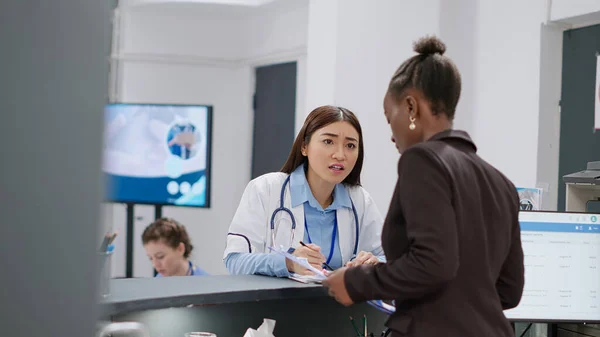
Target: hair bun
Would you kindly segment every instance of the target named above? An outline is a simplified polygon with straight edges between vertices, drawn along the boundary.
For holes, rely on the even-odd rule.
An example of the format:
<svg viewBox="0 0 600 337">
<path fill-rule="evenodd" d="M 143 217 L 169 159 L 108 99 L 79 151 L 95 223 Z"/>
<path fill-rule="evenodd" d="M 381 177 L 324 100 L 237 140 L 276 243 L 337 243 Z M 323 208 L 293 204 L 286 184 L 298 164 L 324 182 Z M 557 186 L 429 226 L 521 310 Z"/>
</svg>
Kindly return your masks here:
<svg viewBox="0 0 600 337">
<path fill-rule="evenodd" d="M 414 51 L 422 55 L 427 55 L 438 54 L 443 55 L 446 50 L 446 45 L 438 38 L 434 36 L 427 36 L 420 39 L 414 43 L 413 47 Z"/>
</svg>

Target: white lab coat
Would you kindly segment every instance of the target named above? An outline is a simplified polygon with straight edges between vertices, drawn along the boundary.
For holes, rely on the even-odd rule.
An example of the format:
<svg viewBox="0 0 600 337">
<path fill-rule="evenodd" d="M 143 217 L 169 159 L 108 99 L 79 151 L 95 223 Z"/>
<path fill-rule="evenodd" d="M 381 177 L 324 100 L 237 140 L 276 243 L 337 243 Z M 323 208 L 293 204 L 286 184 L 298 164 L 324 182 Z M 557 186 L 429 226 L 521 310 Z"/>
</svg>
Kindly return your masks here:
<svg viewBox="0 0 600 337">
<path fill-rule="evenodd" d="M 275 242 L 273 246 L 270 222 L 272 214 L 280 205 L 281 188 L 288 174 L 278 172 L 263 175 L 249 182 L 243 194 L 239 205 L 230 225 L 225 252 L 223 258 L 226 258 L 228 254 L 236 252 L 243 253 L 261 253 L 270 252 L 269 246 L 278 247 L 282 246 L 286 248 L 291 247 L 297 248 L 304 237 L 304 204 L 291 208 L 290 183 L 286 186 L 284 206 L 292 211 L 296 220 L 296 227 L 294 235 L 294 241 L 290 244 L 291 234 L 291 221 L 289 215 L 285 212 L 278 212 L 275 218 Z M 357 253 L 361 251 L 371 252 L 377 256 L 383 256 L 383 251 L 381 247 L 381 232 L 383 220 L 373 200 L 365 189 L 359 186 L 352 187 L 346 186 L 357 212 L 359 221 L 359 239 Z M 344 207 L 337 210 L 337 215 L 340 250 L 343 264 L 352 259 L 356 234 L 355 219 L 352 209 Z"/>
</svg>

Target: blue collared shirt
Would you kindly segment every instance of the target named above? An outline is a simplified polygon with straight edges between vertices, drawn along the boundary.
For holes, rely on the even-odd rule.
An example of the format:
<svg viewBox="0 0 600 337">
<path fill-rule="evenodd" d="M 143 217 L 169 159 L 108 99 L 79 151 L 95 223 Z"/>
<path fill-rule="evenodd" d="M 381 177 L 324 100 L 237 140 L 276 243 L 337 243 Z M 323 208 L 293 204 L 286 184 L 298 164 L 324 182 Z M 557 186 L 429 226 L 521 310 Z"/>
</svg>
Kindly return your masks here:
<svg viewBox="0 0 600 337">
<path fill-rule="evenodd" d="M 336 232 L 332 250 L 332 243 L 334 226 L 336 221 L 336 211 L 344 207 L 352 210 L 352 206 L 349 195 L 343 184 L 337 184 L 334 189 L 333 194 L 333 203 L 324 210 L 313 195 L 306 178 L 303 165 L 300 165 L 292 174 L 290 178 L 291 194 L 291 206 L 295 207 L 304 203 L 305 225 L 305 232 L 303 241 L 307 243 L 313 243 L 321 247 L 321 252 L 326 258 L 331 260 L 327 263 L 334 269 L 342 266 L 342 259 L 339 244 L 339 236 Z"/>
<path fill-rule="evenodd" d="M 191 274 L 187 276 L 208 276 L 211 274 L 209 274 L 198 266 L 194 265 L 191 261 L 188 261 L 189 267 L 191 270 Z M 164 277 L 162 274 L 158 273 L 155 277 Z"/>
<path fill-rule="evenodd" d="M 299 224 L 306 225 L 303 241 L 307 243 L 311 242 L 321 247 L 322 254 L 328 259 L 330 254 L 334 226 L 336 219 L 336 210 L 343 207 L 352 208 L 350 197 L 343 184 L 337 184 L 334 189 L 333 196 L 333 203 L 325 209 L 318 203 L 312 193 L 308 184 L 304 170 L 304 165 L 301 165 L 292 172 L 290 179 L 291 207 L 295 207 L 304 204 L 305 221 L 298 219 Z M 290 275 L 283 256 L 275 254 L 263 253 L 230 253 L 225 260 L 226 267 L 231 274 L 257 274 L 282 277 L 286 277 Z M 329 265 L 334 269 L 342 266 L 342 259 L 339 244 L 339 235 L 336 233 L 333 251 Z"/>
</svg>

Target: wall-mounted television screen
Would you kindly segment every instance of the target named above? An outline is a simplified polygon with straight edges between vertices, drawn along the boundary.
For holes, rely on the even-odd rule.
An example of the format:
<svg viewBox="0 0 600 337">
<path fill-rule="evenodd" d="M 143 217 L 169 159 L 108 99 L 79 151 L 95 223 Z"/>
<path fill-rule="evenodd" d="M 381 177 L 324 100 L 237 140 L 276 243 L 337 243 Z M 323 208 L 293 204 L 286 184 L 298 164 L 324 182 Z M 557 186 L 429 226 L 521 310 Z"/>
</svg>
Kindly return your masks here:
<svg viewBox="0 0 600 337">
<path fill-rule="evenodd" d="M 171 105 L 157 104 L 109 104 L 105 110 L 105 119 L 103 171 L 106 179 L 106 200 L 112 202 L 140 204 L 169 205 L 203 207 L 210 207 L 211 128 L 212 106 Z"/>
</svg>

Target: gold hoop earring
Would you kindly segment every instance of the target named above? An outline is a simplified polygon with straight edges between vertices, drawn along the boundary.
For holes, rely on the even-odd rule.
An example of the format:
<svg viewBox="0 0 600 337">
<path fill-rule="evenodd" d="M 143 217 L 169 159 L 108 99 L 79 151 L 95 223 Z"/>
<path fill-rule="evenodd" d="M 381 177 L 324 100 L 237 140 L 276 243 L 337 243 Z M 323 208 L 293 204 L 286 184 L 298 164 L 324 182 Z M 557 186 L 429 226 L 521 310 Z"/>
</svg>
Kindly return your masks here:
<svg viewBox="0 0 600 337">
<path fill-rule="evenodd" d="M 410 130 L 414 130 L 416 127 L 415 123 L 416 119 L 415 117 L 411 116 L 409 117 L 410 123 L 409 128 Z"/>
</svg>

